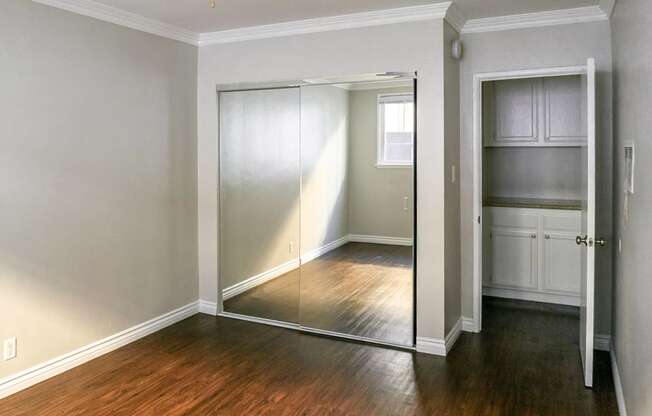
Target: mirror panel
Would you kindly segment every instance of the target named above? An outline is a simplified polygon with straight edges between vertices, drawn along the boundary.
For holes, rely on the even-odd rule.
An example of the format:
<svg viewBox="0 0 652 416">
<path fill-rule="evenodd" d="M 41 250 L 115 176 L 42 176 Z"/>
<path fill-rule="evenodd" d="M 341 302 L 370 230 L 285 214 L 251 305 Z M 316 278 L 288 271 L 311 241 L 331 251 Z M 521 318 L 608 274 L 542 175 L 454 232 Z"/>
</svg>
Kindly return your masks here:
<svg viewBox="0 0 652 416">
<path fill-rule="evenodd" d="M 413 155 L 414 107 L 413 82 L 405 81 L 398 83 L 366 83 L 301 86 L 301 156 L 302 178 L 301 241 L 302 250 L 300 312 L 301 327 L 408 346 L 413 346 L 413 264 L 412 247 L 414 212 L 412 159 Z"/>
<path fill-rule="evenodd" d="M 299 88 L 219 92 L 220 147 L 220 267 L 222 294 L 224 311 L 261 318 L 297 323 L 299 317 L 300 183 L 299 146 Z"/>
</svg>

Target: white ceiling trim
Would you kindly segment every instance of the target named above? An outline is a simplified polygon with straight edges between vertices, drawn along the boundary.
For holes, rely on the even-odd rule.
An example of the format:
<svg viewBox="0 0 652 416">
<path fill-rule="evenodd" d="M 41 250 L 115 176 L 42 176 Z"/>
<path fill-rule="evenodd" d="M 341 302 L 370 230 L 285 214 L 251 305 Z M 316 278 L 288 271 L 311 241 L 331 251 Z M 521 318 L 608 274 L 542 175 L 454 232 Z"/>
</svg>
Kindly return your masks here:
<svg viewBox="0 0 652 416">
<path fill-rule="evenodd" d="M 607 16 L 610 19 L 612 15 L 616 4 L 616 0 L 600 0 L 599 6 L 604 12 Z"/>
<path fill-rule="evenodd" d="M 541 12 L 487 18 L 473 19 L 467 21 L 462 30 L 462 33 L 474 33 L 538 27 L 567 24 L 601 21 L 608 20 L 608 16 L 600 6 L 589 6 L 585 7 Z"/>
<path fill-rule="evenodd" d="M 466 19 L 461 11 L 455 3 L 452 3 L 448 9 L 446 13 L 445 19 L 457 32 L 461 33 L 464 26 L 466 22 Z"/>
<path fill-rule="evenodd" d="M 242 28 L 199 34 L 199 46 L 286 36 L 365 27 L 389 24 L 444 18 L 452 2 L 444 2 L 428 5 L 407 7 L 327 17 Z"/>
<path fill-rule="evenodd" d="M 197 46 L 199 36 L 197 33 L 136 14 L 112 7 L 90 0 L 32 0 L 32 1 L 53 7 L 100 20 L 148 33 L 172 39 Z"/>
</svg>

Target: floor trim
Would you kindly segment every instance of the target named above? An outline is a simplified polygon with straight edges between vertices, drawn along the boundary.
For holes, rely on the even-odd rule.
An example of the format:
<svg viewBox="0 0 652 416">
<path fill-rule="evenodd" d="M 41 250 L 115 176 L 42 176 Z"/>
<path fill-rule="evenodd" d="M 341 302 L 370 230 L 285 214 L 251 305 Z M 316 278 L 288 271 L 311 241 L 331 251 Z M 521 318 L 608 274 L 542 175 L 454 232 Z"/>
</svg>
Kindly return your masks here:
<svg viewBox="0 0 652 416">
<path fill-rule="evenodd" d="M 446 357 L 446 344 L 445 340 L 438 339 L 434 338 L 424 337 L 416 337 L 416 351 L 422 353 Z"/>
<path fill-rule="evenodd" d="M 459 338 L 462 332 L 463 324 L 463 319 L 461 316 L 456 323 L 446 336 L 445 339 L 445 344 L 446 356 L 450 352 Z"/>
<path fill-rule="evenodd" d="M 349 235 L 344 236 L 331 242 L 322 246 L 309 251 L 301 255 L 301 264 L 307 263 L 323 255 L 344 245 L 349 242 Z"/>
<path fill-rule="evenodd" d="M 348 237 L 350 242 L 368 243 L 377 244 L 393 245 L 404 246 L 413 246 L 412 239 L 413 238 L 393 237 L 372 235 L 368 235 L 350 234 Z"/>
<path fill-rule="evenodd" d="M 464 317 L 463 315 L 462 320 L 462 331 L 467 332 L 476 333 L 478 332 L 476 323 L 474 319 L 469 317 Z"/>
<path fill-rule="evenodd" d="M 117 349 L 196 314 L 198 310 L 198 302 L 196 301 L 187 305 L 169 312 L 110 336 L 75 350 L 69 353 L 55 358 L 27 369 L 23 371 L 0 380 L 0 399 L 4 398 L 64 372 Z"/>
<path fill-rule="evenodd" d="M 198 309 L 199 313 L 208 314 L 208 315 L 217 316 L 218 306 L 216 302 L 207 301 L 199 299 L 198 304 Z"/>
<path fill-rule="evenodd" d="M 619 412 L 620 416 L 627 416 L 626 406 L 620 372 L 618 365 L 614 346 L 612 342 L 610 350 L 611 365 L 615 391 Z"/>
</svg>

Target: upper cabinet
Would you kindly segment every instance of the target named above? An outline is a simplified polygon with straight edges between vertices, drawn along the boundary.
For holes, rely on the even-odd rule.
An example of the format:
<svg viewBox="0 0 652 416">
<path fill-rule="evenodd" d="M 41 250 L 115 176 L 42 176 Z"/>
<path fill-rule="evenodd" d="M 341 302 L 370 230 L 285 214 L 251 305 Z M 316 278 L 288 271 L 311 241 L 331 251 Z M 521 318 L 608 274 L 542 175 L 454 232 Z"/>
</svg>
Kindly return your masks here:
<svg viewBox="0 0 652 416">
<path fill-rule="evenodd" d="M 485 146 L 497 147 L 516 146 L 520 147 L 571 146 L 581 146 L 586 140 L 586 116 L 585 91 L 580 76 L 564 76 L 560 77 L 534 78 L 488 82 L 483 84 L 483 132 Z"/>
</svg>

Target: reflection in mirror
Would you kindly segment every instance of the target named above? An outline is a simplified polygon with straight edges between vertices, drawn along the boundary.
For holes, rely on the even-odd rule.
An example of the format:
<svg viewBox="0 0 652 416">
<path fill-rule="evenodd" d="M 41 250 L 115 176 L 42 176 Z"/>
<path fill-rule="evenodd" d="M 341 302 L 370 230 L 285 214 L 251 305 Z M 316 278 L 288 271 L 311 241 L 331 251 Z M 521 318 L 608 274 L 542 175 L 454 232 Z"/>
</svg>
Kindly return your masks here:
<svg viewBox="0 0 652 416">
<path fill-rule="evenodd" d="M 413 346 L 413 260 L 412 249 L 414 212 L 413 187 L 414 98 L 413 80 L 401 81 L 301 86 L 301 93 L 301 275 L 300 324 L 304 327 L 322 331 L 339 333 L 407 346 Z"/>
<path fill-rule="evenodd" d="M 220 282 L 224 312 L 297 324 L 307 330 L 340 334 L 398 345 L 413 346 L 414 306 L 413 247 L 414 215 L 414 90 L 412 79 L 367 82 L 379 76 L 356 76 L 348 84 L 336 84 L 323 80 L 304 81 L 302 87 L 219 92 L 220 172 Z"/>
<path fill-rule="evenodd" d="M 220 274 L 224 311 L 273 320 L 298 323 L 299 314 L 299 219 L 300 201 L 299 128 L 300 116 L 298 88 L 249 90 L 219 93 L 220 197 Z"/>
</svg>

